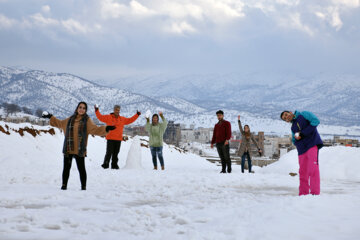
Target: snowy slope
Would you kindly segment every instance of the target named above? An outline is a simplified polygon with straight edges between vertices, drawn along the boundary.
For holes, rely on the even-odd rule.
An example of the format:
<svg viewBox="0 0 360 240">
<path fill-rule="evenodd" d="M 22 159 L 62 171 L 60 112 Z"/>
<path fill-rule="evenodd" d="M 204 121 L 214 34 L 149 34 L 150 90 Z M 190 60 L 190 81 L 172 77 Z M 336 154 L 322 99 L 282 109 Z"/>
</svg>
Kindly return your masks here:
<svg viewBox="0 0 360 240">
<path fill-rule="evenodd" d="M 346 126 L 359 125 L 360 119 L 360 101 L 358 96 L 360 95 L 360 77 L 355 75 L 338 74 L 338 75 L 322 73 L 312 75 L 274 74 L 255 73 L 248 74 L 244 73 L 238 74 L 215 74 L 172 76 L 166 76 L 162 75 L 143 78 L 135 77 L 136 81 L 131 77 L 126 78 L 115 82 L 108 82 L 113 86 L 137 92 L 141 92 L 148 96 L 168 96 L 181 98 L 195 103 L 207 109 L 221 108 L 234 109 L 254 113 L 261 113 L 266 116 L 277 119 L 280 112 L 285 109 L 291 110 L 300 109 L 304 109 L 316 112 L 327 124 L 346 125 Z"/>
<path fill-rule="evenodd" d="M 271 240 L 286 239 L 301 240 L 305 239 L 352 240 L 359 236 L 358 220 L 360 216 L 360 190 L 357 176 L 350 175 L 344 179 L 332 169 L 338 166 L 338 161 L 342 161 L 340 169 L 358 167 L 359 150 L 345 148 L 330 150 L 326 158 L 321 160 L 322 192 L 320 196 L 297 197 L 298 178 L 288 176 L 288 170 L 296 171 L 296 158 L 292 152 L 288 154 L 287 161 L 280 161 L 278 167 L 268 166 L 268 172 L 255 168 L 256 174 L 241 174 L 239 166 L 235 166 L 232 174 L 220 175 L 218 167 L 195 155 L 181 153 L 169 146 L 165 146 L 164 151 L 166 171 L 153 171 L 149 149 L 141 147 L 142 169 L 103 170 L 100 166 L 105 152 L 105 139 L 90 136 L 86 163 L 88 176 L 88 191 L 80 191 L 80 185 L 75 163 L 73 166 L 67 191 L 60 191 L 62 162 L 61 150 L 64 136 L 57 131 L 55 135 L 43 134 L 35 138 L 28 134 L 22 136 L 11 131 L 11 135 L 0 134 L 0 239 L 161 239 L 225 239 L 262 239 Z M 132 140 L 123 143 L 120 154 L 120 166 L 123 168 Z M 293 168 L 288 168 L 283 163 L 291 160 Z M 12 128 L 17 129 L 25 125 L 8 124 Z M 337 152 L 341 155 L 330 154 Z"/>
<path fill-rule="evenodd" d="M 128 117 L 132 116 L 138 110 L 144 112 L 149 109 L 152 113 L 163 111 L 167 119 L 187 125 L 193 124 L 197 127 L 213 127 L 216 122 L 215 112 L 220 108 L 225 111 L 225 118 L 232 122 L 233 129 L 237 131 L 237 115 L 241 113 L 244 123 L 250 124 L 252 130 L 281 135 L 289 133 L 289 125 L 278 119 L 280 111 L 272 106 L 262 105 L 263 110 L 259 110 L 257 106 L 249 103 L 259 101 L 258 96 L 261 96 L 262 89 L 261 85 L 249 85 L 239 90 L 238 95 L 234 94 L 226 95 L 231 97 L 224 99 L 223 93 L 219 99 L 220 102 L 210 108 L 205 108 L 176 96 L 180 92 L 193 96 L 195 89 L 199 95 L 201 91 L 211 91 L 216 92 L 217 85 L 211 84 L 202 90 L 198 89 L 207 81 L 203 76 L 197 76 L 191 82 L 185 81 L 185 83 L 197 85 L 192 89 L 181 88 L 187 86 L 179 78 L 177 85 L 180 89 L 174 91 L 174 96 L 168 97 L 160 97 L 164 89 L 173 86 L 170 78 L 169 83 L 164 79 L 161 86 L 154 81 L 153 85 L 159 88 L 153 91 L 158 95 L 153 98 L 120 89 L 98 85 L 87 80 L 70 74 L 60 73 L 51 73 L 43 71 L 0 67 L 0 95 L 1 101 L 13 103 L 33 109 L 41 108 L 48 111 L 61 118 L 68 117 L 73 111 L 79 101 L 86 101 L 89 105 L 89 114 L 94 118 L 94 111 L 92 106 L 96 103 L 100 105 L 100 111 L 104 114 L 110 113 L 114 104 L 121 104 L 121 115 Z M 354 123 L 355 127 L 344 127 L 325 124 L 330 121 L 328 117 L 321 118 L 321 104 L 316 111 L 319 115 L 321 122 L 321 134 L 360 135 L 360 128 L 358 123 Z M 224 83 L 228 84 L 232 90 L 237 91 L 236 76 L 215 76 L 225 81 L 219 86 L 226 87 Z M 286 102 L 281 93 L 287 88 L 299 85 L 291 82 L 281 88 L 280 85 L 262 93 L 269 94 L 279 88 L 276 98 L 280 98 L 281 102 Z M 351 85 L 334 85 L 341 93 Z M 145 119 L 141 118 L 134 124 L 145 125 Z M 337 106 L 337 111 L 346 111 L 346 106 Z M 226 101 L 233 101 L 232 108 L 227 108 Z M 213 99 L 211 95 L 207 95 L 205 102 Z M 144 88 L 150 84 L 147 79 L 139 82 L 145 81 Z M 357 119 L 357 113 L 351 115 L 353 119 Z M 269 116 L 266 112 L 272 112 L 274 117 Z M 299 110 L 308 109 L 308 104 Z M 354 98 L 353 102 L 357 104 L 358 98 Z M 357 86 L 354 81 L 354 92 Z M 133 82 L 134 87 L 139 83 Z"/>
<path fill-rule="evenodd" d="M 110 112 L 115 103 L 122 105 L 122 112 L 127 115 L 133 115 L 138 110 L 144 110 L 149 109 L 156 110 L 160 109 L 170 113 L 183 113 L 184 106 L 194 109 L 199 108 L 195 105 L 183 100 L 173 100 L 170 104 L 165 101 L 160 101 L 142 95 L 119 89 L 101 86 L 74 75 L 63 73 L 53 73 L 36 70 L 20 70 L 16 68 L 12 68 L 0 67 L 0 97 L 2 102 L 16 103 L 21 106 L 26 106 L 32 109 L 42 108 L 54 113 L 56 116 L 64 117 L 71 114 L 79 101 L 84 101 L 88 103 L 91 108 L 89 112 L 92 113 L 93 109 L 92 106 L 96 103 L 100 105 L 103 112 Z M 181 109 L 176 109 L 177 105 Z"/>
</svg>

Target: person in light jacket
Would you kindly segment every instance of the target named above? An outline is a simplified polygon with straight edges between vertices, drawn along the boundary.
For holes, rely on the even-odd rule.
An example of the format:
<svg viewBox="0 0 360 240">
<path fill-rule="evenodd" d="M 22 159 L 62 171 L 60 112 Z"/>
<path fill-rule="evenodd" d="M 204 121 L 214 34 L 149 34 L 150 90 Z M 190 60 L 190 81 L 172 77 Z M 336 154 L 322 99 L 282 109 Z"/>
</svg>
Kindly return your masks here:
<svg viewBox="0 0 360 240">
<path fill-rule="evenodd" d="M 64 160 L 64 164 L 62 178 L 62 184 L 61 189 L 66 191 L 71 167 L 72 159 L 75 158 L 80 176 L 81 186 L 81 190 L 86 190 L 86 186 L 87 176 L 85 166 L 85 159 L 87 151 L 87 147 L 88 137 L 89 134 L 93 135 L 104 136 L 110 131 L 116 128 L 113 126 L 104 126 L 100 127 L 96 126 L 89 116 L 87 114 L 87 104 L 84 102 L 80 102 L 77 106 L 73 115 L 61 121 L 51 114 L 47 112 L 43 112 L 42 117 L 50 119 L 50 126 L 56 127 L 60 129 L 64 132 L 65 136 L 63 148 Z"/>
<path fill-rule="evenodd" d="M 157 170 L 157 159 L 158 157 L 161 165 L 161 169 L 163 170 L 165 169 L 163 155 L 163 136 L 167 127 L 168 122 L 167 121 L 164 117 L 162 112 L 159 112 L 159 115 L 155 113 L 152 117 L 152 123 L 150 123 L 150 119 L 146 118 L 147 121 L 145 127 L 146 130 L 149 134 L 149 144 L 152 156 L 153 163 L 154 167 L 154 170 Z M 162 122 L 159 122 L 159 116 L 160 115 Z"/>
<path fill-rule="evenodd" d="M 243 130 L 242 124 L 240 118 L 240 114 L 238 117 L 238 121 L 239 129 L 241 133 L 242 136 L 241 143 L 238 150 L 238 154 L 241 158 L 241 167 L 242 173 L 244 173 L 245 159 L 247 156 L 248 164 L 248 168 L 250 174 L 251 172 L 252 165 L 251 154 L 251 140 L 256 145 L 260 155 L 262 151 L 254 137 L 250 130 L 250 127 L 247 125 L 245 125 Z"/>
</svg>

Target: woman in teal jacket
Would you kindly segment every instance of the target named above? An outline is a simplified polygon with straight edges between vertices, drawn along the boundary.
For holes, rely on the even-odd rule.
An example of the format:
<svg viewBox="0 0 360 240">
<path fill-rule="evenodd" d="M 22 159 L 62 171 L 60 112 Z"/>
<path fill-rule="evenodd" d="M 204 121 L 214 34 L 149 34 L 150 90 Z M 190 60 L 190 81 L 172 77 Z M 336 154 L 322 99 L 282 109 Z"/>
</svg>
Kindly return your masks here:
<svg viewBox="0 0 360 240">
<path fill-rule="evenodd" d="M 163 136 L 167 127 L 167 121 L 164 117 L 162 112 L 159 112 L 159 114 L 154 114 L 152 117 L 152 121 L 151 125 L 150 122 L 149 118 L 145 118 L 148 120 L 147 121 L 145 128 L 146 130 L 149 134 L 149 144 L 152 156 L 153 163 L 154 167 L 154 170 L 157 170 L 157 159 L 158 157 L 163 171 L 164 169 L 164 162 L 162 150 L 163 148 Z M 161 116 L 162 121 L 160 124 L 159 120 L 159 115 Z"/>
</svg>

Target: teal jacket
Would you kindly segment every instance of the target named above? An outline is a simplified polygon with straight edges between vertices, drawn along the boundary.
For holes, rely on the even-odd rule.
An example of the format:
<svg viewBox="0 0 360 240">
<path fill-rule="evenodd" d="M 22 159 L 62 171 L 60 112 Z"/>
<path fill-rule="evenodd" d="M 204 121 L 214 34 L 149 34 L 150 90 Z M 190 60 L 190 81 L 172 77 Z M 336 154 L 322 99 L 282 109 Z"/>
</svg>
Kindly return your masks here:
<svg viewBox="0 0 360 240">
<path fill-rule="evenodd" d="M 303 111 L 301 112 L 296 110 L 294 114 L 295 116 L 295 120 L 301 115 L 309 122 L 311 126 L 316 127 L 320 124 L 320 120 L 311 112 L 307 111 Z M 292 132 L 292 141 L 295 145 L 296 140 L 295 138 L 295 134 L 296 133 Z"/>
<path fill-rule="evenodd" d="M 301 112 L 295 111 L 295 117 L 292 122 L 292 125 L 291 129 L 293 137 L 293 142 L 297 149 L 299 155 L 306 153 L 309 149 L 317 145 L 319 149 L 324 145 L 319 134 L 317 130 L 317 126 L 318 126 L 320 122 L 318 118 L 312 113 L 307 111 Z M 294 136 L 296 132 L 300 132 L 301 140 L 296 140 Z"/>
<path fill-rule="evenodd" d="M 150 147 L 162 147 L 163 145 L 163 136 L 167 127 L 167 120 L 162 116 L 160 116 L 162 120 L 162 122 L 160 122 L 156 125 L 150 124 L 150 122 L 147 122 L 145 126 L 146 131 L 149 133 L 149 143 Z"/>
</svg>

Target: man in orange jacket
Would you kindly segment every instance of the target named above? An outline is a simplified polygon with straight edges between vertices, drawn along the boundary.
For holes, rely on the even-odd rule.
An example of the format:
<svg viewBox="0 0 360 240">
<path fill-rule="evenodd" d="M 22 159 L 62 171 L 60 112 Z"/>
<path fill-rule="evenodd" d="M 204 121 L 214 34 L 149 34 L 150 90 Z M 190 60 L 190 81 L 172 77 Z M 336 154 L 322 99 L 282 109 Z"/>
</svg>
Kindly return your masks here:
<svg viewBox="0 0 360 240">
<path fill-rule="evenodd" d="M 116 126 L 116 129 L 112 131 L 106 135 L 107 143 L 106 156 L 105 154 L 104 162 L 101 166 L 105 169 L 109 168 L 110 157 L 112 158 L 111 169 L 119 169 L 118 162 L 118 154 L 120 150 L 121 144 L 122 139 L 123 141 L 123 131 L 124 125 L 128 125 L 134 122 L 142 114 L 138 110 L 135 115 L 130 118 L 125 118 L 127 117 L 120 116 L 120 106 L 115 104 L 114 108 L 114 112 L 108 115 L 102 115 L 99 110 L 96 104 L 95 107 L 95 113 L 99 121 L 106 123 L 106 125 Z"/>
</svg>

